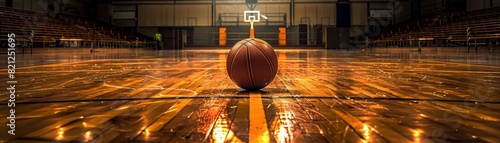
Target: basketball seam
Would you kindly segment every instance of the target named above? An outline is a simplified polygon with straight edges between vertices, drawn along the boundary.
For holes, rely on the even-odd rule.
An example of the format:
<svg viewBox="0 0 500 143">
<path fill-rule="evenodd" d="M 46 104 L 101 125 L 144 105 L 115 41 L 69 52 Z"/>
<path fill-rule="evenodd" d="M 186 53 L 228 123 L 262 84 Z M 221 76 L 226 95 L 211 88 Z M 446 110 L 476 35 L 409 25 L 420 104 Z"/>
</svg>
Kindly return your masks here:
<svg viewBox="0 0 500 143">
<path fill-rule="evenodd" d="M 254 41 L 265 45 L 266 45 L 270 47 L 274 47 L 272 46 L 268 43 L 257 40 Z M 276 54 L 274 51 L 273 49 L 273 53 Z M 252 42 L 252 44 L 253 44 L 253 43 Z M 254 43 L 254 45 L 255 45 L 255 44 Z M 277 66 L 277 65 L 276 64 L 276 66 Z M 276 70 L 276 72 L 277 72 L 277 71 Z"/>
<path fill-rule="evenodd" d="M 253 40 L 259 43 L 267 45 L 272 47 L 270 44 L 266 43 L 256 40 Z"/>
<path fill-rule="evenodd" d="M 272 65 L 266 54 L 264 53 L 262 53 L 264 52 L 259 49 L 259 52 L 265 57 L 267 62 L 268 62 L 268 65 L 271 71 L 270 70 L 271 74 L 271 76 L 274 72 L 274 69 L 273 66 L 274 68 L 273 63 Z M 267 84 L 269 84 L 268 82 Z"/>
<path fill-rule="evenodd" d="M 247 65 L 250 78 L 251 84 L 254 90 L 255 86 L 254 83 L 252 70 L 251 65 L 251 60 L 249 51 L 250 51 L 248 47 L 248 46 L 245 45 L 246 49 L 246 54 L 247 58 L 246 56 L 247 61 Z"/>
<path fill-rule="evenodd" d="M 271 63 L 271 61 L 269 57 L 267 56 L 269 55 L 267 55 L 256 45 L 250 42 L 250 44 L 254 45 L 259 52 L 265 57 L 266 61 L 270 67 L 272 71 L 273 74 L 274 72 L 273 73 L 274 69 L 273 67 L 274 67 L 273 63 Z"/>
<path fill-rule="evenodd" d="M 252 43 L 252 41 L 253 41 L 266 45 L 270 47 L 273 47 L 269 44 L 264 42 L 261 42 L 261 39 L 259 39 L 255 38 L 251 39 L 248 38 L 243 40 L 247 41 L 241 44 L 247 45 L 245 44 L 248 43 Z"/>
<path fill-rule="evenodd" d="M 235 56 L 231 56 L 233 57 L 231 60 L 231 64 L 230 68 L 227 69 L 231 69 L 230 74 L 229 72 L 230 75 L 228 76 L 232 77 L 232 74 L 233 70 L 232 69 L 234 65 L 234 62 L 236 58 L 236 56 L 241 49 L 241 47 L 245 46 L 243 45 L 241 45 L 236 51 L 234 55 Z"/>
<path fill-rule="evenodd" d="M 270 47 L 273 47 L 269 44 L 264 42 L 262 42 L 258 40 L 252 40 L 256 42 L 269 46 Z M 253 45 L 256 45 L 252 43 Z M 251 42 L 250 42 L 251 43 Z M 276 54 L 276 53 L 275 54 Z"/>
<path fill-rule="evenodd" d="M 251 41 L 255 41 L 256 40 L 247 39 L 243 39 L 247 42 L 241 43 L 244 45 L 248 44 L 246 43 L 251 43 Z"/>
</svg>

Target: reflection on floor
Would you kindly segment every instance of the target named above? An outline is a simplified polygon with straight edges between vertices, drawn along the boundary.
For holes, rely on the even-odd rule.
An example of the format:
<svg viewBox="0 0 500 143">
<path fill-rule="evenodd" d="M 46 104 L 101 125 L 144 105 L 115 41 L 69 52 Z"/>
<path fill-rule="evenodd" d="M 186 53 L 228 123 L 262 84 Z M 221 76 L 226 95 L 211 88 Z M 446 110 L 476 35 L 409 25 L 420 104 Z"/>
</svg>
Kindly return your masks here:
<svg viewBox="0 0 500 143">
<path fill-rule="evenodd" d="M 279 71 L 276 79 L 266 88 L 258 92 L 243 91 L 230 81 L 225 70 L 226 50 L 210 50 L 156 51 L 132 49 L 99 49 L 91 54 L 88 49 L 37 49 L 33 55 L 16 55 L 16 77 L 16 136 L 6 134 L 9 127 L 1 126 L 0 142 L 45 142 L 64 141 L 87 142 L 279 142 L 466 142 L 498 142 L 500 138 L 500 58 L 499 52 L 465 53 L 465 49 L 447 48 L 428 48 L 419 53 L 409 48 L 380 48 L 347 51 L 343 50 L 276 50 L 279 57 Z M 0 110 L 4 116 L 0 120 L 5 125 L 8 121 L 6 117 L 10 108 L 0 104 Z M 1 93 L 0 102 L 8 102 L 7 90 Z M 3 75 L 1 81 L 8 81 Z"/>
</svg>

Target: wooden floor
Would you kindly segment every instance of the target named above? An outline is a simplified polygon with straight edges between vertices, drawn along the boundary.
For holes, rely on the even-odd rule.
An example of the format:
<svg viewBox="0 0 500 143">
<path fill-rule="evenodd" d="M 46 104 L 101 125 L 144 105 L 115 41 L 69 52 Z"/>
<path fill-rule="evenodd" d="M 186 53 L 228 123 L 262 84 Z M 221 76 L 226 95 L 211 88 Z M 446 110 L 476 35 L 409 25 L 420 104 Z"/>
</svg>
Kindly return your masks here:
<svg viewBox="0 0 500 143">
<path fill-rule="evenodd" d="M 465 52 L 466 48 L 424 48 L 421 54 L 410 48 L 379 48 L 347 51 L 343 50 L 277 50 L 279 61 L 279 71 L 276 78 L 268 87 L 257 92 L 248 92 L 239 88 L 228 78 L 225 67 L 226 50 L 211 50 L 155 51 L 131 49 L 99 49 L 91 54 L 88 49 L 36 49 L 33 54 L 16 54 L 16 122 L 15 136 L 6 133 L 10 128 L 6 126 L 10 108 L 5 104 L 0 105 L 1 119 L 0 142 L 24 142 L 28 143 L 65 141 L 72 142 L 248 142 L 254 143 L 269 142 L 349 142 L 353 143 L 364 142 L 398 142 L 499 142 L 500 135 L 500 51 L 483 51 L 477 54 Z M 9 100 L 7 89 L 0 93 L 0 102 L 5 103 Z M 7 73 L 6 63 L 2 62 L 1 73 Z M 4 82 L 8 80 L 4 74 L 0 79 Z"/>
</svg>

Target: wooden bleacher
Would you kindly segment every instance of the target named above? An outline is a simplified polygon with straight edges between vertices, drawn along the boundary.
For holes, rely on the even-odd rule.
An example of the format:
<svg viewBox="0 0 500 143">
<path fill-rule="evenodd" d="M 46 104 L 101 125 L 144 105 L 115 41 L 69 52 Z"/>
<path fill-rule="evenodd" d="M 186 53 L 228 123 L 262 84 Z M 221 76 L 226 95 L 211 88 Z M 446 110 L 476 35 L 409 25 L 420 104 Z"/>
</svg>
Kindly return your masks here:
<svg viewBox="0 0 500 143">
<path fill-rule="evenodd" d="M 497 46 L 500 39 L 500 7 L 478 10 L 465 13 L 444 13 L 437 16 L 433 16 L 424 18 L 411 23 L 406 24 L 406 29 L 404 26 L 395 26 L 390 28 L 385 31 L 378 37 L 374 38 L 370 43 L 380 46 L 412 46 L 423 41 L 435 43 L 440 43 L 443 45 L 435 44 L 439 46 L 451 44 L 468 46 L 470 41 L 472 40 L 482 45 Z"/>
<path fill-rule="evenodd" d="M 103 23 L 92 20 L 88 20 L 77 18 L 73 16 L 70 16 L 62 15 L 58 18 L 68 23 L 73 23 L 89 30 L 96 29 L 94 30 L 100 33 L 107 34 L 108 36 L 115 37 L 128 41 L 135 41 L 137 37 L 141 41 L 145 39 L 149 40 L 153 40 L 148 37 L 144 35 L 139 34 L 130 32 L 130 31 L 119 29 L 108 24 Z"/>
<path fill-rule="evenodd" d="M 16 33 L 16 41 L 21 43 L 30 41 L 29 37 L 30 37 L 33 30 L 34 34 L 33 43 L 38 43 L 36 44 L 45 46 L 46 44 L 55 43 L 59 41 L 78 41 L 89 45 L 90 42 L 95 42 L 95 44 L 110 46 L 110 45 L 131 46 L 136 46 L 136 36 L 129 33 L 117 30 L 111 33 L 112 28 L 107 27 L 103 29 L 101 25 L 98 29 L 90 26 L 75 22 L 76 17 L 72 19 L 68 16 L 61 16 L 65 18 L 58 19 L 49 17 L 46 13 L 22 10 L 4 7 L 0 7 L 1 35 L 7 35 L 7 33 Z M 145 44 L 145 38 L 141 37 L 137 44 Z M 3 42 L 7 41 L 7 36 L 2 36 L 0 39 Z M 79 22 L 91 23 L 89 21 L 82 21 Z M 118 33 L 122 34 L 118 38 Z"/>
</svg>

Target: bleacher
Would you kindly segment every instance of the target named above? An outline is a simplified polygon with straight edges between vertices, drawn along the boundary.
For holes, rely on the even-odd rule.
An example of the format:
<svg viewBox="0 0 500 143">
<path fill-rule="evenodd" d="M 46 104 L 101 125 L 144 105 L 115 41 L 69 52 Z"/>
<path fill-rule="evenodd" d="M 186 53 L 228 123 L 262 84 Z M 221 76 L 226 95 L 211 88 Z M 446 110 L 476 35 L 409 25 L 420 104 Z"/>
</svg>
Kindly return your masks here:
<svg viewBox="0 0 500 143">
<path fill-rule="evenodd" d="M 152 39 L 144 35 L 136 33 L 131 32 L 124 29 L 120 29 L 112 26 L 112 25 L 92 20 L 84 19 L 77 18 L 72 16 L 60 15 L 59 18 L 67 23 L 72 23 L 78 25 L 78 27 L 82 28 L 82 27 L 87 29 L 90 30 L 94 29 L 98 32 L 106 35 L 111 37 L 115 37 L 122 40 L 129 41 L 135 41 L 137 37 L 140 41 L 141 41 L 145 39 L 149 40 L 153 40 Z"/>
<path fill-rule="evenodd" d="M 122 31 L 113 29 L 112 27 L 106 27 L 95 22 L 86 20 L 80 20 L 74 17 L 61 15 L 59 18 L 51 18 L 46 13 L 22 10 L 4 7 L 0 7 L 0 19 L 1 25 L 0 34 L 5 36 L 0 37 L 0 41 L 4 42 L 7 41 L 7 33 L 16 33 L 16 41 L 20 44 L 25 45 L 32 40 L 30 38 L 32 32 L 34 33 L 33 40 L 35 47 L 48 46 L 64 46 L 63 42 L 78 42 L 80 46 L 90 46 L 91 42 L 96 47 L 124 47 L 143 46 L 147 38 L 134 35 L 129 32 Z"/>
<path fill-rule="evenodd" d="M 465 13 L 454 12 L 448 13 L 444 13 L 427 17 L 404 24 L 405 25 L 392 26 L 377 37 L 372 39 L 371 43 L 377 46 L 416 46 L 421 43 L 426 43 L 427 45 L 442 46 L 450 45 L 461 46 L 468 46 L 472 45 L 485 46 L 497 46 L 500 39 L 500 7 L 478 10 Z"/>
</svg>

